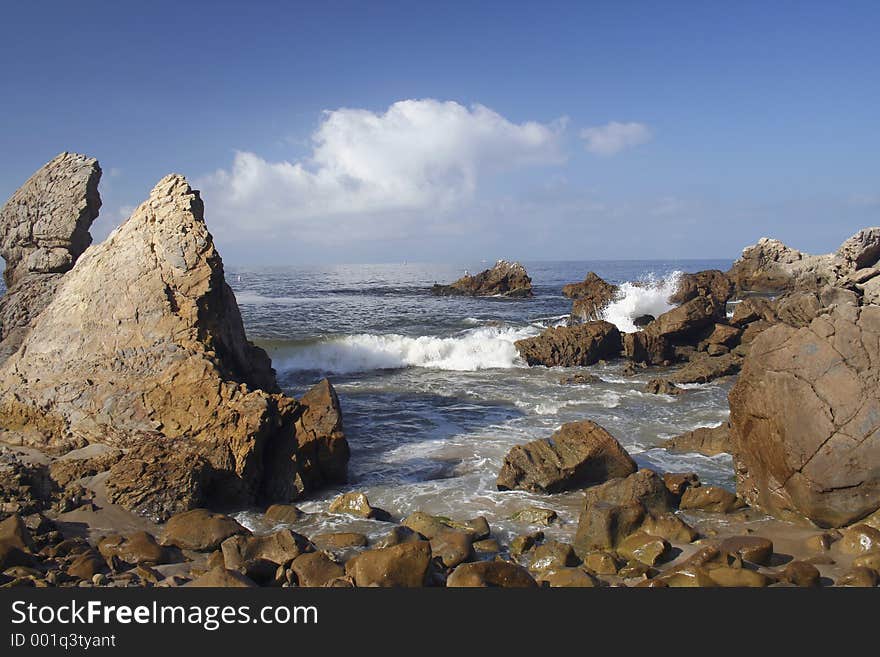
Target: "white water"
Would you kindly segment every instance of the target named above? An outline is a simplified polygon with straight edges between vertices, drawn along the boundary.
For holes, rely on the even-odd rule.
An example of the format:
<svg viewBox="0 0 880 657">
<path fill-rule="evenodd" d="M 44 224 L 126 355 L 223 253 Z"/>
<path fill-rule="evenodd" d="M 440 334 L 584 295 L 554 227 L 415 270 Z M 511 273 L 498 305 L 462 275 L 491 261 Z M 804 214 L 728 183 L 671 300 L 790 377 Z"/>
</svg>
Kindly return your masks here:
<svg viewBox="0 0 880 657">
<path fill-rule="evenodd" d="M 657 280 L 652 277 L 638 284 L 627 282 L 620 285 L 616 297 L 602 312 L 602 318 L 616 325 L 621 332 L 634 332 L 640 329 L 632 322 L 636 318 L 643 315 L 651 315 L 656 317 L 672 309 L 674 305 L 669 302 L 669 297 L 676 292 L 682 272 L 676 272 L 664 279 Z"/>
<path fill-rule="evenodd" d="M 415 367 L 454 371 L 473 371 L 496 368 L 510 368 L 523 365 L 514 344 L 516 340 L 536 335 L 539 331 L 532 327 L 519 328 L 481 327 L 466 331 L 455 337 L 420 336 L 414 337 L 392 334 L 382 335 L 362 334 L 333 338 L 308 347 L 281 360 L 280 369 L 288 371 L 316 371 L 337 374 Z"/>
</svg>

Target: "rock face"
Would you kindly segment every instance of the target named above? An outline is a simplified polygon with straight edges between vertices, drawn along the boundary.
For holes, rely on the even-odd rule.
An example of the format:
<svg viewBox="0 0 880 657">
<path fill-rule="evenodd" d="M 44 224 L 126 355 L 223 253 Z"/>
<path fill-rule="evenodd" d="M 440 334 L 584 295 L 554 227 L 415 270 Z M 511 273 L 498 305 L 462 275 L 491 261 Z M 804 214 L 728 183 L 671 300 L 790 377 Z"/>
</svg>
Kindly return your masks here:
<svg viewBox="0 0 880 657">
<path fill-rule="evenodd" d="M 589 272 L 583 282 L 565 285 L 562 289 L 564 295 L 574 300 L 572 311 L 572 318 L 579 321 L 592 321 L 601 319 L 601 312 L 613 299 L 618 290 L 617 286 L 608 283 L 593 272 Z"/>
<path fill-rule="evenodd" d="M 450 285 L 435 284 L 432 289 L 433 295 L 446 296 L 494 296 L 517 297 L 533 297 L 531 280 L 523 266 L 517 262 L 511 263 L 500 259 L 493 267 L 475 275 L 466 275 Z"/>
<path fill-rule="evenodd" d="M 29 432 L 31 445 L 61 451 L 91 443 L 105 443 L 129 451 L 111 472 L 108 487 L 119 503 L 161 518 L 204 502 L 246 504 L 261 498 L 285 502 L 323 482 L 343 479 L 348 455 L 336 396 L 328 382 L 321 383 L 300 402 L 279 394 L 268 355 L 247 341 L 235 297 L 224 279 L 222 262 L 204 222 L 202 200 L 181 175 L 170 175 L 159 181 L 147 200 L 105 242 L 88 250 L 61 280 L 53 297 L 26 335 L 21 348 L 0 367 L 0 428 Z M 184 457 L 174 458 L 166 441 L 181 441 Z M 156 495 L 138 493 L 138 488 L 154 490 Z"/>
<path fill-rule="evenodd" d="M 677 291 L 669 299 L 670 303 L 681 304 L 701 296 L 712 299 L 718 308 L 723 308 L 733 292 L 733 285 L 726 275 L 718 270 L 707 270 L 699 272 L 681 275 Z"/>
<path fill-rule="evenodd" d="M 728 424 L 723 424 L 717 427 L 701 427 L 664 441 L 662 447 L 673 452 L 691 452 L 698 453 L 708 456 L 731 452 Z"/>
<path fill-rule="evenodd" d="M 863 229 L 845 241 L 836 253 L 823 255 L 809 255 L 791 248 L 776 239 L 761 238 L 758 243 L 746 248 L 727 274 L 738 292 L 764 292 L 773 293 L 796 288 L 817 289 L 825 285 L 834 283 L 858 270 L 875 265 L 880 255 L 880 226 Z"/>
<path fill-rule="evenodd" d="M 83 155 L 64 152 L 59 155 L 36 172 L 9 200 L 0 211 L 0 255 L 7 262 L 3 277 L 8 291 L 0 300 L 0 363 L 12 354 L 23 340 L 32 321 L 51 301 L 59 281 L 91 243 L 89 228 L 98 214 L 101 203 L 98 189 L 101 173 L 97 160 Z"/>
<path fill-rule="evenodd" d="M 530 366 L 542 365 L 549 367 L 559 366 L 568 367 L 592 365 L 602 359 L 618 357 L 622 347 L 620 332 L 615 325 L 604 321 L 593 321 L 581 325 L 553 327 L 548 328 L 539 336 L 519 340 L 514 344 L 520 354 Z"/>
<path fill-rule="evenodd" d="M 880 508 L 880 395 L 877 388 L 880 375 L 880 307 L 841 305 L 814 319 L 802 329 L 780 324 L 763 331 L 754 341 L 738 381 L 730 393 L 732 447 L 737 466 L 738 492 L 745 500 L 783 518 L 804 517 L 824 527 L 847 525 Z"/>
<path fill-rule="evenodd" d="M 612 435 L 591 420 L 565 424 L 548 439 L 537 440 L 511 449 L 507 455 L 497 480 L 498 490 L 522 489 L 533 492 L 552 493 L 579 488 L 591 484 L 603 482 L 609 478 L 624 477 L 636 471 L 636 464 Z"/>
</svg>

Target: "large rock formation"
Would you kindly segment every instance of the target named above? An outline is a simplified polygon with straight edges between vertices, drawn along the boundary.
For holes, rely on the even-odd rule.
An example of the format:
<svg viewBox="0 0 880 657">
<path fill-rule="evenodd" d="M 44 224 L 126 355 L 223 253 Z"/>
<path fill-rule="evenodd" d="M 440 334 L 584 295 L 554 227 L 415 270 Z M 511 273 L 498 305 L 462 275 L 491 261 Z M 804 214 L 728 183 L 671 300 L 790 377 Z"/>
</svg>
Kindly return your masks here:
<svg viewBox="0 0 880 657">
<path fill-rule="evenodd" d="M 517 350 L 530 366 L 543 365 L 548 367 L 561 366 L 566 367 L 585 366 L 594 364 L 600 360 L 617 357 L 622 347 L 620 332 L 615 325 L 605 321 L 594 321 L 573 326 L 549 327 L 539 336 L 520 340 L 515 343 Z"/>
<path fill-rule="evenodd" d="M 520 489 L 542 493 L 553 493 L 603 482 L 610 478 L 624 477 L 636 471 L 636 464 L 614 437 L 603 428 L 590 420 L 565 424 L 548 439 L 537 440 L 526 444 L 516 446 L 509 451 L 497 479 L 498 490 Z"/>
<path fill-rule="evenodd" d="M 835 253 L 822 255 L 809 255 L 789 247 L 775 239 L 761 238 L 756 244 L 746 248 L 727 274 L 738 292 L 756 292 L 775 293 L 796 288 L 817 289 L 829 284 L 834 284 L 844 277 L 858 270 L 875 265 L 880 257 L 880 226 L 863 229 L 845 241 Z"/>
<path fill-rule="evenodd" d="M 733 291 L 733 285 L 728 277 L 722 272 L 718 270 L 706 270 L 695 273 L 684 273 L 679 280 L 677 291 L 669 298 L 670 303 L 681 304 L 701 296 L 712 299 L 718 309 L 723 310 Z"/>
<path fill-rule="evenodd" d="M 736 462 L 739 494 L 747 501 L 783 518 L 806 518 L 822 526 L 836 527 L 861 519 L 880 507 L 880 314 L 880 307 L 843 304 L 832 306 L 801 329 L 780 323 L 766 330 L 754 340 L 737 383 L 730 392 L 732 448 Z"/>
<path fill-rule="evenodd" d="M 523 266 L 517 262 L 511 263 L 504 260 L 498 260 L 494 266 L 475 275 L 466 275 L 453 283 L 448 285 L 435 284 L 432 289 L 432 294 L 440 296 L 493 296 L 516 297 L 533 297 L 531 280 Z"/>
<path fill-rule="evenodd" d="M 68 271 L 91 242 L 89 228 L 97 216 L 101 204 L 98 188 L 101 172 L 97 160 L 83 155 L 64 152 L 36 172 L 9 200 L 0 211 L 0 254 L 7 264 L 3 276 L 8 291 L 0 300 L 0 363 L 16 350 L 26 334 L 32 321 L 49 303 L 62 276 Z"/>
<path fill-rule="evenodd" d="M 349 451 L 342 433 L 338 402 L 327 382 L 300 403 L 280 394 L 267 353 L 247 341 L 236 301 L 224 278 L 222 262 L 204 222 L 202 200 L 181 175 L 170 175 L 161 180 L 131 217 L 103 243 L 86 251 L 60 282 L 52 300 L 36 319 L 19 349 L 0 367 L 0 428 L 23 432 L 31 445 L 58 452 L 90 443 L 108 443 L 127 452 L 111 471 L 107 490 L 117 502 L 160 518 L 205 502 L 242 504 L 265 498 L 285 501 L 325 481 L 343 479 Z M 176 459 L 168 452 L 173 440 L 176 446 Z"/>
<path fill-rule="evenodd" d="M 608 283 L 593 272 L 589 272 L 583 282 L 565 285 L 562 289 L 564 295 L 574 300 L 571 315 L 573 320 L 585 322 L 601 319 L 602 311 L 614 298 L 618 290 L 617 286 Z"/>
</svg>

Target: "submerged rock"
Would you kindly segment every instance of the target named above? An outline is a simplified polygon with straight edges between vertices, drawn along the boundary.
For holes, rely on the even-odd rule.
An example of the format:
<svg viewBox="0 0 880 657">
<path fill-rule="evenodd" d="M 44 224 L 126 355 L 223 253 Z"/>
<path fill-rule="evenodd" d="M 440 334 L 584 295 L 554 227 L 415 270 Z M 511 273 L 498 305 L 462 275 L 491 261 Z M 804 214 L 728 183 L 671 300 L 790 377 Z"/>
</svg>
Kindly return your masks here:
<svg viewBox="0 0 880 657">
<path fill-rule="evenodd" d="M 207 503 L 248 504 L 260 499 L 288 501 L 326 481 L 342 481 L 348 456 L 336 395 L 326 380 L 305 396 L 302 404 L 280 394 L 267 353 L 247 341 L 237 303 L 224 278 L 222 262 L 204 221 L 202 200 L 181 175 L 163 177 L 134 214 L 103 243 L 89 249 L 60 281 L 53 298 L 33 323 L 20 348 L 0 367 L 0 429 L 40 432 L 36 447 L 62 449 L 98 442 L 133 451 L 112 468 L 107 487 L 117 503 L 162 519 L 177 511 Z"/>
<path fill-rule="evenodd" d="M 0 299 L 0 363 L 16 351 L 37 315 L 49 304 L 59 283 L 92 241 L 89 229 L 101 206 L 98 189 L 101 173 L 97 160 L 83 155 L 65 152 L 60 154 L 36 172 L 7 202 L 0 211 L 0 255 L 5 261 L 4 280 L 8 291 Z"/>
<path fill-rule="evenodd" d="M 603 482 L 610 478 L 626 476 L 636 470 L 636 464 L 614 437 L 600 426 L 590 421 L 566 423 L 548 439 L 542 439 L 512 448 L 507 454 L 497 480 L 498 490 L 524 489 L 532 492 L 551 493 L 574 489 L 591 484 Z"/>
<path fill-rule="evenodd" d="M 622 347 L 620 333 L 615 325 L 604 321 L 593 321 L 581 325 L 553 327 L 548 328 L 539 336 L 516 341 L 515 345 L 520 355 L 531 366 L 541 365 L 549 367 L 561 366 L 566 367 L 589 366 L 603 359 L 618 357 Z"/>
<path fill-rule="evenodd" d="M 475 275 L 466 275 L 452 284 L 446 285 L 435 284 L 432 289 L 432 294 L 440 296 L 494 296 L 517 297 L 533 297 L 531 280 L 523 266 L 517 262 L 511 263 L 500 259 L 493 267 Z"/>
<path fill-rule="evenodd" d="M 730 393 L 732 446 L 736 464 L 738 493 L 752 505 L 784 518 L 806 518 L 823 527 L 837 527 L 857 521 L 880 508 L 880 476 L 876 465 L 880 460 L 880 380 L 880 306 L 839 306 L 812 321 L 809 326 L 797 329 L 780 324 L 763 331 L 753 343 L 739 379 Z"/>
</svg>

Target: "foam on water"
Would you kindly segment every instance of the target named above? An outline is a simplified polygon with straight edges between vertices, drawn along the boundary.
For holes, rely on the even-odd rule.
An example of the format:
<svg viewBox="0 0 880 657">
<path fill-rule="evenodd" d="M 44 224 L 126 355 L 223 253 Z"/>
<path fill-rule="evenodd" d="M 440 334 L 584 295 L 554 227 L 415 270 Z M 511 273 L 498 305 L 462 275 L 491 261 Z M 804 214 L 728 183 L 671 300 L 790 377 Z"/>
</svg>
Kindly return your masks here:
<svg viewBox="0 0 880 657">
<path fill-rule="evenodd" d="M 669 302 L 669 297 L 676 292 L 682 272 L 677 271 L 663 279 L 657 279 L 652 275 L 637 283 L 626 282 L 620 285 L 615 299 L 602 311 L 602 318 L 616 325 L 619 330 L 625 332 L 634 332 L 640 329 L 632 321 L 645 314 L 656 317 L 672 309 L 675 305 Z"/>
<path fill-rule="evenodd" d="M 362 334 L 330 338 L 283 356 L 279 363 L 280 369 L 288 371 L 316 371 L 335 374 L 346 374 L 365 371 L 416 367 L 455 371 L 473 371 L 497 368 L 512 368 L 523 364 L 514 345 L 516 340 L 536 335 L 537 331 L 531 327 L 520 328 L 506 327 L 480 327 L 452 337 L 423 336 L 415 337 L 393 334 L 382 335 Z"/>
</svg>

